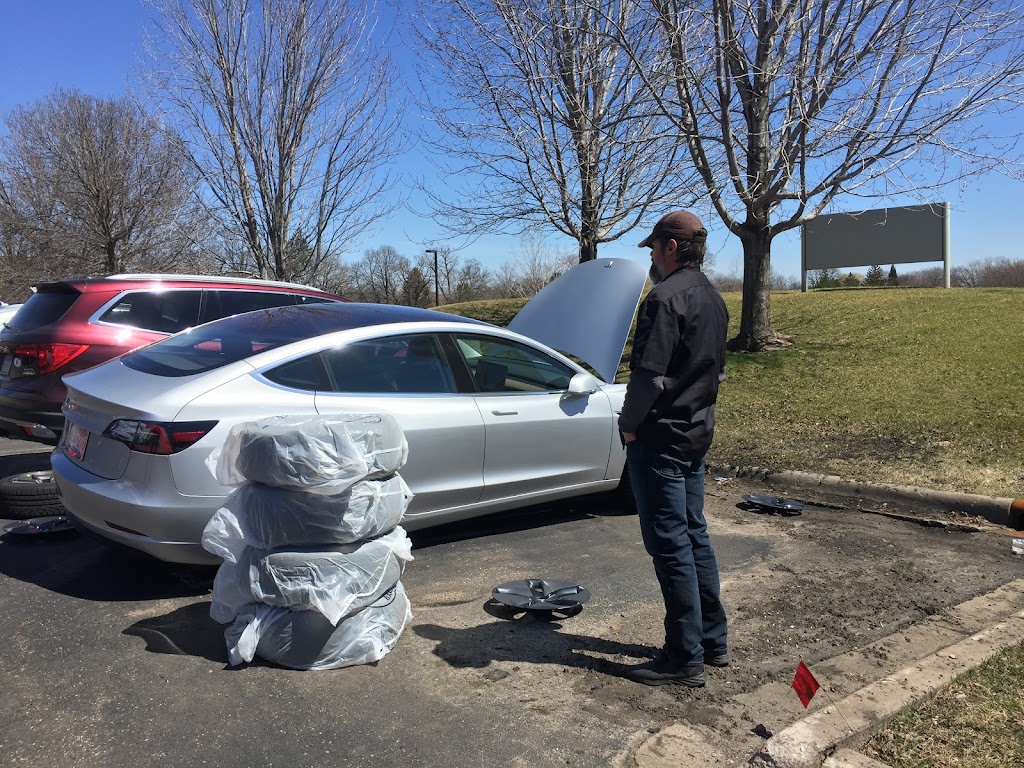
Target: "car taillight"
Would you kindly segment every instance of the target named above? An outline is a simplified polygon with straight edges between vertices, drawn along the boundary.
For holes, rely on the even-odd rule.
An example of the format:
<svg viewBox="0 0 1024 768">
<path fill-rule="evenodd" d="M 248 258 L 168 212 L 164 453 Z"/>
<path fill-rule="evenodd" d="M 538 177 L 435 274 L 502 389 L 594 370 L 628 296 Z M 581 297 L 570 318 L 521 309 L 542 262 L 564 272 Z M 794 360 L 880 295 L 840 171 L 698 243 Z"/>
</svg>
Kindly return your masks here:
<svg viewBox="0 0 1024 768">
<path fill-rule="evenodd" d="M 62 367 L 87 350 L 90 345 L 62 343 L 45 343 L 43 344 L 18 344 L 13 351 L 13 356 L 20 359 L 21 367 L 23 375 L 27 375 L 48 373 Z"/>
<path fill-rule="evenodd" d="M 110 424 L 104 432 L 106 436 L 124 443 L 133 451 L 161 455 L 170 455 L 184 450 L 202 438 L 216 426 L 217 421 L 181 422 L 150 422 L 135 420 L 116 420 Z"/>
</svg>

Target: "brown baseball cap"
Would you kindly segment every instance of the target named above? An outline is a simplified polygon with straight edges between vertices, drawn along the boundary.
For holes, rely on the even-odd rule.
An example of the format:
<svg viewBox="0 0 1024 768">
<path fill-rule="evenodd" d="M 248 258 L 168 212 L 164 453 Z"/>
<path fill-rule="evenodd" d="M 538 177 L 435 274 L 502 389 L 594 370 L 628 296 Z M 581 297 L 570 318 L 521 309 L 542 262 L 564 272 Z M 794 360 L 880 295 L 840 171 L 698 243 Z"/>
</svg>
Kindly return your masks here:
<svg viewBox="0 0 1024 768">
<path fill-rule="evenodd" d="M 688 211 L 682 210 L 666 214 L 655 225 L 651 234 L 640 243 L 638 247 L 649 247 L 653 241 L 665 238 L 680 241 L 701 241 L 706 240 L 707 232 L 699 218 Z"/>
</svg>

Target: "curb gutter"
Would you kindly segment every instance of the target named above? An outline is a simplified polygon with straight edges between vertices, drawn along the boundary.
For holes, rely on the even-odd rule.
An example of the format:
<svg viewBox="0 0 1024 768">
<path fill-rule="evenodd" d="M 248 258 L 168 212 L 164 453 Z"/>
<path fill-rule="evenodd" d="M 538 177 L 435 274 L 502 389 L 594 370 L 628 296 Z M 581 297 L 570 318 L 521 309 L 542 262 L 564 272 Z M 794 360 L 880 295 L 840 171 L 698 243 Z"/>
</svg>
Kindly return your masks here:
<svg viewBox="0 0 1024 768">
<path fill-rule="evenodd" d="M 940 507 L 947 510 L 983 517 L 990 522 L 1024 531 L 1024 498 L 1002 498 L 973 494 L 934 490 L 918 487 L 855 481 L 836 476 L 792 470 L 774 470 L 758 467 L 743 467 L 709 462 L 706 469 L 713 474 L 741 478 L 747 478 L 774 484 L 811 490 L 819 490 L 844 496 L 867 498 L 883 501 L 890 501 L 895 498 Z"/>
<path fill-rule="evenodd" d="M 821 768 L 825 765 L 880 765 L 875 761 L 858 763 L 848 751 L 838 749 L 847 745 L 859 745 L 880 725 L 906 708 L 922 700 L 960 675 L 976 667 L 1005 647 L 1018 643 L 1024 635 L 1024 609 L 1004 621 L 926 657 L 916 664 L 867 686 L 792 725 L 769 739 L 751 761 L 751 765 L 763 768 Z"/>
</svg>

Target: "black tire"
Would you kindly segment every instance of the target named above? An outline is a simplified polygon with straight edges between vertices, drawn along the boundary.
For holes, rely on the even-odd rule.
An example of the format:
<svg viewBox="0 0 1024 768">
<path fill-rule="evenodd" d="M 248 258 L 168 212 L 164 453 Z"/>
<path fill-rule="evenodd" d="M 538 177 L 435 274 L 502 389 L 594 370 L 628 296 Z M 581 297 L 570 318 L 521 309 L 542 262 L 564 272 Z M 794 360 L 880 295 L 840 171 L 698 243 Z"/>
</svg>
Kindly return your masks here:
<svg viewBox="0 0 1024 768">
<path fill-rule="evenodd" d="M 64 509 L 61 503 L 51 470 L 31 470 L 9 475 L 0 479 L 0 516 L 16 519 L 27 519 L 35 517 L 64 514 Z"/>
</svg>

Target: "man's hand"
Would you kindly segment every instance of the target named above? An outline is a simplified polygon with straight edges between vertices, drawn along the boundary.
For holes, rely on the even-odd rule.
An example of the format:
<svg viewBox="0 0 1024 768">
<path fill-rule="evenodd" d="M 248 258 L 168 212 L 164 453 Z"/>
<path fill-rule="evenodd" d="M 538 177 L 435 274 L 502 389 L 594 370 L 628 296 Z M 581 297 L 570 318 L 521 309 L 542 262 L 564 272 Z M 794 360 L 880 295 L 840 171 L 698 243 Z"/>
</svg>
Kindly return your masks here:
<svg viewBox="0 0 1024 768">
<path fill-rule="evenodd" d="M 627 444 L 637 440 L 636 433 L 628 432 L 620 432 L 622 439 L 623 443 Z"/>
</svg>

